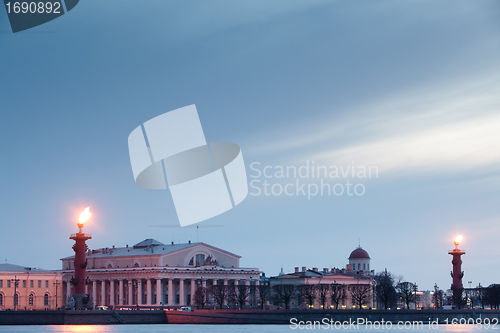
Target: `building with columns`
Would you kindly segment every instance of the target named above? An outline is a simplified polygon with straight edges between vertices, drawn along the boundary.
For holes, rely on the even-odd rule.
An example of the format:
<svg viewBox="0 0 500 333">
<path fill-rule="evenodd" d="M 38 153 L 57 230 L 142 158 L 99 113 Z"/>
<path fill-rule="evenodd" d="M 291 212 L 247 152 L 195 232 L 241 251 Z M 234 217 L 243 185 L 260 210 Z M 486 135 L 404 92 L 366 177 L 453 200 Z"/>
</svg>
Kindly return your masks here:
<svg viewBox="0 0 500 333">
<path fill-rule="evenodd" d="M 230 285 L 237 285 L 244 284 L 250 286 L 259 285 L 260 272 L 258 268 L 243 268 L 239 266 L 240 256 L 201 242 L 197 243 L 169 244 L 164 244 L 153 239 L 147 239 L 132 246 L 103 248 L 87 251 L 87 294 L 91 294 L 95 305 L 104 305 L 116 308 L 134 308 L 177 307 L 187 305 L 194 305 L 194 299 L 197 286 L 206 286 L 219 284 Z M 71 281 L 74 274 L 74 256 L 61 259 L 62 263 L 64 298 L 66 302 L 73 293 Z"/>
<path fill-rule="evenodd" d="M 360 247 L 352 251 L 348 259 L 349 261 L 345 268 L 324 268 L 320 271 L 318 268 L 314 267 L 310 269 L 295 267 L 295 272 L 286 274 L 282 273 L 275 277 L 271 277 L 269 281 L 271 288 L 277 288 L 285 286 L 290 286 L 289 291 L 292 295 L 289 306 L 293 308 L 309 306 L 305 294 L 312 293 L 315 295 L 308 298 L 313 299 L 312 308 L 359 308 L 360 298 L 363 307 L 374 307 L 375 303 L 375 290 L 376 282 L 374 278 L 374 270 L 369 270 L 370 266 L 370 258 L 367 252 Z M 321 292 L 326 295 L 324 305 L 320 296 Z M 338 300 L 338 304 L 335 304 L 334 299 Z"/>
</svg>

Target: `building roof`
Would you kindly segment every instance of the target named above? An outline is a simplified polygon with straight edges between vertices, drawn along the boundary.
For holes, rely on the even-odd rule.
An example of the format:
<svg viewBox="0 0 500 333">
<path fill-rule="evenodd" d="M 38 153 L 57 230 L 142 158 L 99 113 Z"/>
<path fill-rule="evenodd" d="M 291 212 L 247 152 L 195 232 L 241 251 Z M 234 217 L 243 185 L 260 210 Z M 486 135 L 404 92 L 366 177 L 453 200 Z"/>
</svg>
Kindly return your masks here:
<svg viewBox="0 0 500 333">
<path fill-rule="evenodd" d="M 370 259 L 369 253 L 360 247 L 359 247 L 352 251 L 348 259 Z"/>
<path fill-rule="evenodd" d="M 159 255 L 173 252 L 203 243 L 165 244 L 163 244 L 153 239 L 147 239 L 136 244 L 132 247 L 123 247 L 105 248 L 90 250 L 86 253 L 86 258 L 123 257 L 149 255 Z M 60 259 L 62 260 L 74 258 L 74 255 Z"/>
<path fill-rule="evenodd" d="M 41 272 L 39 273 L 46 272 L 53 272 L 47 270 L 34 268 L 17 265 L 8 263 L 1 263 L 0 266 L 0 271 L 3 272 L 20 272 L 24 273 L 29 272 Z"/>
<path fill-rule="evenodd" d="M 142 241 L 134 245 L 133 244 L 133 248 L 142 248 L 152 246 L 160 245 L 164 245 L 164 244 L 156 240 L 152 239 L 146 239 Z"/>
<path fill-rule="evenodd" d="M 87 258 L 125 257 L 149 255 L 160 255 L 174 252 L 180 250 L 198 245 L 203 245 L 237 258 L 241 258 L 241 256 L 235 254 L 212 246 L 202 242 L 194 242 L 175 244 L 163 244 L 160 242 L 153 239 L 146 239 L 130 247 L 119 247 L 105 248 L 90 250 L 85 254 Z M 73 259 L 75 255 L 63 258 L 61 260 Z"/>
<path fill-rule="evenodd" d="M 341 277 L 359 279 L 369 279 L 373 278 L 369 275 L 361 275 L 356 272 L 334 272 L 336 273 L 330 272 L 325 273 L 323 272 L 315 272 L 311 270 L 307 270 L 306 272 L 300 272 L 290 273 L 274 277 L 271 277 L 271 279 L 281 279 L 285 280 L 302 279 L 316 278 L 316 279 Z"/>
</svg>

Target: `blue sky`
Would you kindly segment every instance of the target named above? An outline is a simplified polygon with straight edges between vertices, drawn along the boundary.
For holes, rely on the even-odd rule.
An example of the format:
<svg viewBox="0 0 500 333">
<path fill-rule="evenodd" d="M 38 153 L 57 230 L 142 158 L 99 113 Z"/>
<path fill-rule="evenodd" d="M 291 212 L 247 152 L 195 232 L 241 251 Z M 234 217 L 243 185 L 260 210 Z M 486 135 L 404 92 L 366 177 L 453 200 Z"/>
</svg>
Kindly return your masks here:
<svg viewBox="0 0 500 333">
<path fill-rule="evenodd" d="M 133 128 L 159 114 L 196 103 L 207 141 L 231 141 L 241 146 L 249 176 L 251 163 L 300 166 L 309 161 L 328 166 L 377 165 L 379 177 L 363 180 L 367 192 L 362 196 L 313 196 L 250 196 L 238 207 L 200 224 L 221 226 L 199 229 L 199 239 L 242 256 L 241 266 L 259 268 L 269 276 L 298 267 L 342 267 L 358 242 L 370 253 L 375 270 L 386 269 L 429 290 L 436 283 L 444 290 L 450 286 L 451 257 L 447 253 L 456 234 L 463 233 L 465 281 L 484 284 L 499 283 L 500 251 L 497 247 L 500 217 L 500 133 L 500 4 L 496 1 L 242 1 L 108 1 L 86 0 L 55 21 L 12 35 L 5 10 L 0 10 L 0 149 L 2 160 L 0 259 L 22 265 L 58 269 L 61 258 L 72 254 L 69 234 L 76 231 L 76 215 L 89 205 L 94 215 L 85 230 L 93 234 L 89 247 L 124 246 L 152 237 L 164 242 L 196 240 L 196 228 L 174 228 L 179 223 L 168 191 L 143 190 L 134 184 L 126 141 Z"/>
</svg>

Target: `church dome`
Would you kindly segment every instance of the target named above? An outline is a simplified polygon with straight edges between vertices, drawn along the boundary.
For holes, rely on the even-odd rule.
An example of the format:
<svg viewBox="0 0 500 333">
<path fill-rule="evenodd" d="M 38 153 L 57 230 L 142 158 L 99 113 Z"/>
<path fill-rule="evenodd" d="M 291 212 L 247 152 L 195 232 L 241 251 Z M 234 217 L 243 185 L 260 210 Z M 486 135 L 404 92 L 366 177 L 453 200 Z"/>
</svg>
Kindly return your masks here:
<svg viewBox="0 0 500 333">
<path fill-rule="evenodd" d="M 352 251 L 348 259 L 370 259 L 369 253 L 360 247 L 359 247 Z"/>
</svg>

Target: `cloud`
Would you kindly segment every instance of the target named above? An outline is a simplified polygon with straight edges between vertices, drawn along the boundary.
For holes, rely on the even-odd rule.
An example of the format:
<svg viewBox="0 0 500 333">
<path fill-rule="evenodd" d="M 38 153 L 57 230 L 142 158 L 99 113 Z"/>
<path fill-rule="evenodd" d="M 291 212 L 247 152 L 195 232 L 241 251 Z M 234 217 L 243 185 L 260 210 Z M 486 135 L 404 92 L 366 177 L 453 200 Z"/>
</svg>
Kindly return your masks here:
<svg viewBox="0 0 500 333">
<path fill-rule="evenodd" d="M 431 87 L 386 97 L 377 102 L 357 106 L 341 115 L 323 122 L 313 119 L 317 123 L 323 123 L 321 127 L 304 124 L 297 130 L 283 130 L 273 136 L 279 140 L 272 140 L 273 134 L 267 136 L 268 142 L 255 147 L 252 153 L 265 155 L 278 153 L 287 154 L 292 163 L 303 163 L 307 160 L 314 160 L 317 165 L 349 165 L 354 161 L 356 165 L 377 165 L 381 173 L 396 172 L 457 172 L 479 168 L 498 170 L 500 163 L 500 91 L 500 80 L 496 77 L 470 83 L 456 84 L 446 88 Z M 287 131 L 292 135 L 281 135 Z"/>
</svg>

